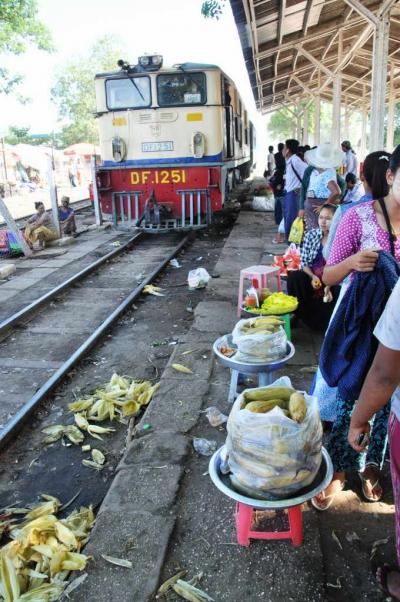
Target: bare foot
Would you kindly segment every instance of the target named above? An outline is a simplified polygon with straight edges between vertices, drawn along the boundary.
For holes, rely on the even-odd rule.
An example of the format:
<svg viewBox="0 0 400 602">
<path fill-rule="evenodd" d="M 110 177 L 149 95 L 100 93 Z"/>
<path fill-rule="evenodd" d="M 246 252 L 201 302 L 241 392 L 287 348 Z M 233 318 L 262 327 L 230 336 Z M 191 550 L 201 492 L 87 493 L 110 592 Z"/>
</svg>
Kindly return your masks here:
<svg viewBox="0 0 400 602">
<path fill-rule="evenodd" d="M 343 490 L 345 483 L 345 473 L 334 473 L 333 479 L 327 488 L 319 494 L 313 498 L 312 502 L 314 507 L 322 511 L 328 509 L 334 501 L 334 497 Z"/>
</svg>

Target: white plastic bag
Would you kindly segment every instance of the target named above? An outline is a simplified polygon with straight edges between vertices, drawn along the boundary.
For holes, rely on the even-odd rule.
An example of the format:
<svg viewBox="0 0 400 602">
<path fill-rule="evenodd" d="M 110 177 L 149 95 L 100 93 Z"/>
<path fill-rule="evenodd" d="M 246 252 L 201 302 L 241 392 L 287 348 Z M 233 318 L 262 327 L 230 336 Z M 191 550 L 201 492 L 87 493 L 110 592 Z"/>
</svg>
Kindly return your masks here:
<svg viewBox="0 0 400 602">
<path fill-rule="evenodd" d="M 197 289 L 206 287 L 206 286 L 210 279 L 210 275 L 205 268 L 198 268 L 194 270 L 191 270 L 188 275 L 188 284 L 190 289 Z"/>
<path fill-rule="evenodd" d="M 287 417 L 278 406 L 266 413 L 254 413 L 241 408 L 244 391 L 235 401 L 228 419 L 226 448 L 232 483 L 236 489 L 252 497 L 268 499 L 288 499 L 301 489 L 312 483 L 320 467 L 321 461 L 322 430 L 317 399 L 304 393 L 308 408 L 306 416 L 302 423 L 298 423 Z M 270 387 L 285 386 L 292 386 L 289 377 L 283 377 L 273 383 Z"/>
<path fill-rule="evenodd" d="M 254 196 L 252 202 L 252 209 L 255 211 L 259 211 L 263 212 L 274 211 L 275 205 L 275 200 L 273 195 L 268 197 L 260 196 Z"/>
<path fill-rule="evenodd" d="M 281 326 L 274 334 L 244 334 L 243 325 L 255 319 L 253 318 L 241 320 L 237 323 L 232 332 L 232 338 L 233 344 L 237 346 L 238 350 L 234 357 L 235 360 L 250 363 L 263 363 L 278 360 L 286 356 L 287 350 L 287 335 Z"/>
</svg>

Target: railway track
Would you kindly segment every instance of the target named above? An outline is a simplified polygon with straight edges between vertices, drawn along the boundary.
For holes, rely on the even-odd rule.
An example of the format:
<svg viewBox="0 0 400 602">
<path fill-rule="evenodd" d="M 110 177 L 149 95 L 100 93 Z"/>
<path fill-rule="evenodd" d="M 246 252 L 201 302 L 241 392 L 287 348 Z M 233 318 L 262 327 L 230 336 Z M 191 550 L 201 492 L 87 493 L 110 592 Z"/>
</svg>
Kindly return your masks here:
<svg viewBox="0 0 400 602">
<path fill-rule="evenodd" d="M 163 237 L 154 245 L 154 238 L 138 233 L 123 245 L 97 260 L 29 305 L 0 323 L 0 354 L 2 371 L 0 383 L 0 449 L 4 448 L 16 435 L 39 405 L 65 378 L 69 372 L 106 334 L 109 330 L 140 295 L 146 285 L 153 281 L 189 241 L 191 235 L 174 234 Z"/>
</svg>

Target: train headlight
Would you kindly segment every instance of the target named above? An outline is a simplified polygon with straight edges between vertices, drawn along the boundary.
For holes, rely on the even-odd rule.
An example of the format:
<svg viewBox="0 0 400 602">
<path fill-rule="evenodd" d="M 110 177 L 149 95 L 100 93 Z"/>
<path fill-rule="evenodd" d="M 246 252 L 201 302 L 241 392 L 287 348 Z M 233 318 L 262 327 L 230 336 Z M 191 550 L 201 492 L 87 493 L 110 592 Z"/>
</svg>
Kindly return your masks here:
<svg viewBox="0 0 400 602">
<path fill-rule="evenodd" d="M 161 69 L 163 61 L 162 55 L 143 55 L 138 58 L 138 62 L 140 66 L 147 71 L 156 71 Z"/>
<path fill-rule="evenodd" d="M 146 56 L 143 56 L 139 57 L 139 63 L 142 67 L 146 68 L 150 63 L 150 57 L 145 55 Z"/>
<path fill-rule="evenodd" d="M 118 136 L 117 136 L 112 139 L 112 151 L 113 157 L 116 162 L 122 162 L 126 157 L 126 145 L 124 140 Z"/>
<path fill-rule="evenodd" d="M 199 158 L 203 157 L 205 153 L 205 137 L 203 133 L 199 132 L 195 132 L 192 137 L 192 153 L 194 157 Z"/>
</svg>

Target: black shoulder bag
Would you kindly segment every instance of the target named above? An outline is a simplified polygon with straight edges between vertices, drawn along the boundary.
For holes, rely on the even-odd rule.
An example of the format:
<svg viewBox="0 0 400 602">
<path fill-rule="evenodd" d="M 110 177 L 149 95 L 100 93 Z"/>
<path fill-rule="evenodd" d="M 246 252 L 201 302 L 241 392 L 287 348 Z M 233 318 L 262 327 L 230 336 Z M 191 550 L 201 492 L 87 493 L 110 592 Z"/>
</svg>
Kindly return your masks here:
<svg viewBox="0 0 400 602">
<path fill-rule="evenodd" d="M 390 221 L 385 202 L 383 198 L 379 198 L 378 201 L 382 210 L 382 211 L 385 221 L 387 229 L 389 235 L 390 249 L 392 255 L 395 259 L 395 243 L 396 237 L 393 231 L 393 229 Z"/>
<path fill-rule="evenodd" d="M 301 185 L 303 183 L 303 179 L 300 176 L 292 163 L 292 161 L 290 164 L 294 173 L 299 181 L 300 181 Z"/>
</svg>

